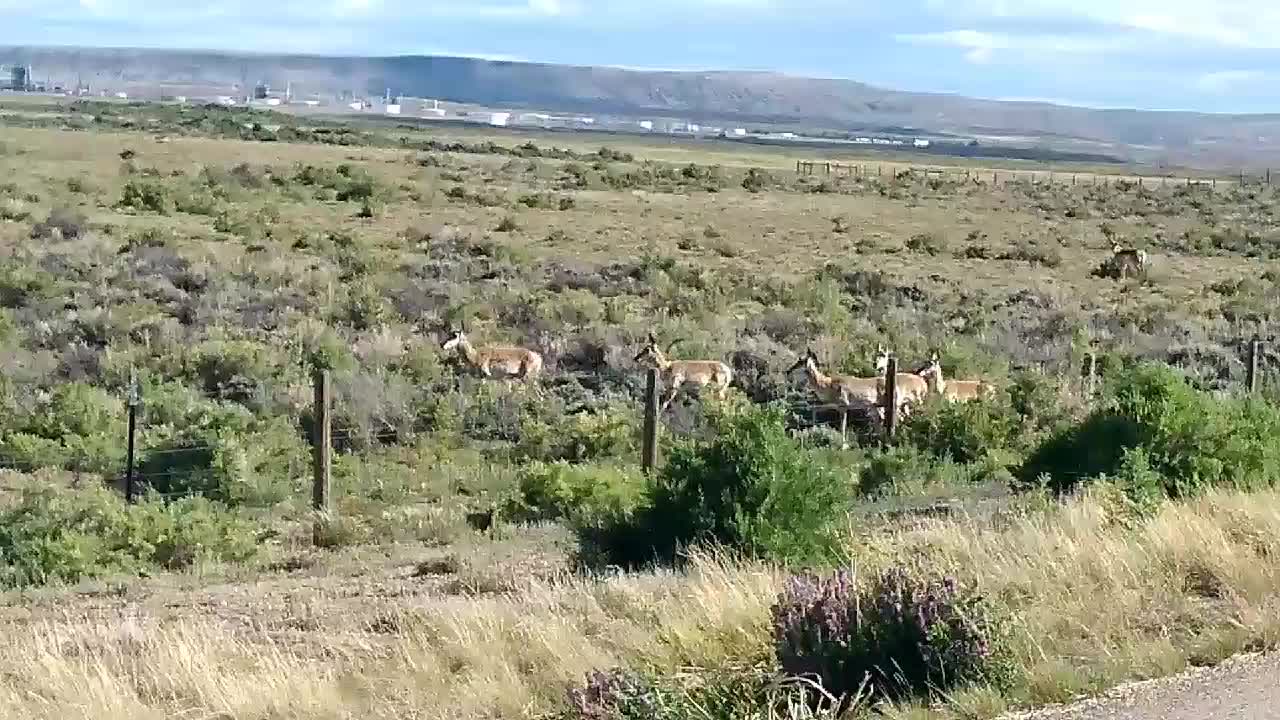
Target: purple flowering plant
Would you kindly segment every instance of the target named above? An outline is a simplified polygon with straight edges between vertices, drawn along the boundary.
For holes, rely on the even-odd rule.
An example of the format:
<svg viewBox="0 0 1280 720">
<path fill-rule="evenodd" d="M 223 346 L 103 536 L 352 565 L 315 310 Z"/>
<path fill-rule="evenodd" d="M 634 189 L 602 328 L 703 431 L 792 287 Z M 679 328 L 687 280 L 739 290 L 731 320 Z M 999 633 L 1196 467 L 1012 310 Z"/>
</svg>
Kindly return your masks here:
<svg viewBox="0 0 1280 720">
<path fill-rule="evenodd" d="M 799 575 L 790 578 L 771 611 L 777 659 L 786 673 L 815 680 L 835 697 L 849 697 L 868 688 L 876 695 L 897 698 L 928 693 L 978 681 L 1001 682 L 1007 671 L 1005 634 L 1008 627 L 982 595 L 965 588 L 951 578 L 920 578 L 898 567 L 877 575 L 861 587 L 855 574 L 844 569 L 829 576 Z"/>
</svg>

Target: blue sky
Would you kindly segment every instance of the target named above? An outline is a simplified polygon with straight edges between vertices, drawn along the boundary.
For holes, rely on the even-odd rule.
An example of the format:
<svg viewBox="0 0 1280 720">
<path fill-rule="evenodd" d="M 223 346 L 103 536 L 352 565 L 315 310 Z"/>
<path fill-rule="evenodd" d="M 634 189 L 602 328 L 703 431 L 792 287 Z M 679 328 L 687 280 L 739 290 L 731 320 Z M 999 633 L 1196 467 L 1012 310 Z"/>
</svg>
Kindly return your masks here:
<svg viewBox="0 0 1280 720">
<path fill-rule="evenodd" d="M 1280 3 L 1268 0 L 743 0 L 260 0 L 0 0 L 0 44 L 136 46 L 346 54 L 451 54 L 551 62 L 667 69 L 751 69 L 853 79 L 893 88 L 1100 106 L 1238 112 L 1280 112 Z"/>
</svg>

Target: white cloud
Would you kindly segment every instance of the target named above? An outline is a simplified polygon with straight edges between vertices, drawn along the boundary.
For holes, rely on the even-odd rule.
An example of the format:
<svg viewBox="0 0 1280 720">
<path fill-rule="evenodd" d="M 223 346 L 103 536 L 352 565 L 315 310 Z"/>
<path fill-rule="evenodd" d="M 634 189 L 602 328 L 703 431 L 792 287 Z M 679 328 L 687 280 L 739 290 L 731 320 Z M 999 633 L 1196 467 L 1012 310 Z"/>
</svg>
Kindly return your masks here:
<svg viewBox="0 0 1280 720">
<path fill-rule="evenodd" d="M 1195 79 L 1195 86 L 1202 91 L 1214 93 L 1223 93 L 1235 91 L 1242 88 L 1268 81 L 1269 73 L 1261 70 L 1228 70 L 1202 73 Z"/>
<path fill-rule="evenodd" d="M 1267 49 L 1280 49 L 1280 7 L 1272 0 L 923 0 L 933 14 L 954 19 L 964 18 L 967 25 L 985 18 L 997 20 L 1026 19 L 1045 21 L 1085 21 L 1118 28 L 1143 31 L 1225 47 Z"/>
<path fill-rule="evenodd" d="M 971 62 L 980 63 L 990 62 L 999 52 L 1014 51 L 1020 56 L 1042 54 L 1095 54 L 1110 51 L 1131 48 L 1131 39 L 1117 35 L 1077 35 L 1042 33 L 1000 33 L 966 29 L 953 30 L 927 33 L 910 33 L 894 35 L 898 41 L 914 44 L 957 48 L 965 51 L 965 58 Z"/>
</svg>

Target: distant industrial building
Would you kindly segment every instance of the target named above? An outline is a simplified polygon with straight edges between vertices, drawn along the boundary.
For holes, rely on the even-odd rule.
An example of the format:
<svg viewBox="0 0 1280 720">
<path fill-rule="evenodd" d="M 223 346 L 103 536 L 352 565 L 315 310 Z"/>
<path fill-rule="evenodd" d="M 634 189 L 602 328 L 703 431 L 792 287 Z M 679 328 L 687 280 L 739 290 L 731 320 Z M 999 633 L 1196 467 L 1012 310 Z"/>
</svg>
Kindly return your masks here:
<svg viewBox="0 0 1280 720">
<path fill-rule="evenodd" d="M 0 66 L 0 82 L 7 83 L 2 88 L 17 91 L 32 91 L 34 87 L 33 72 L 30 65 L 13 65 L 11 66 Z"/>
</svg>

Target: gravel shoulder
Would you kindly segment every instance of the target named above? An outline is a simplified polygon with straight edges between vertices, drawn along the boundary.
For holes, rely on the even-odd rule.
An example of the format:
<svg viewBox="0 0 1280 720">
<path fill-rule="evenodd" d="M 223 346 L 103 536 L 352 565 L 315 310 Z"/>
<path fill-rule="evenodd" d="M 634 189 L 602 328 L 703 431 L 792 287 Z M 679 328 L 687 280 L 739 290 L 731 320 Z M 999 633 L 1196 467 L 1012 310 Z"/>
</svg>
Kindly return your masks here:
<svg viewBox="0 0 1280 720">
<path fill-rule="evenodd" d="M 1069 705 L 1005 716 L 1008 720 L 1280 720 L 1280 653 L 1265 655 L 1244 655 L 1210 668 L 1198 668 L 1177 676 L 1122 686 L 1100 697 Z"/>
</svg>

